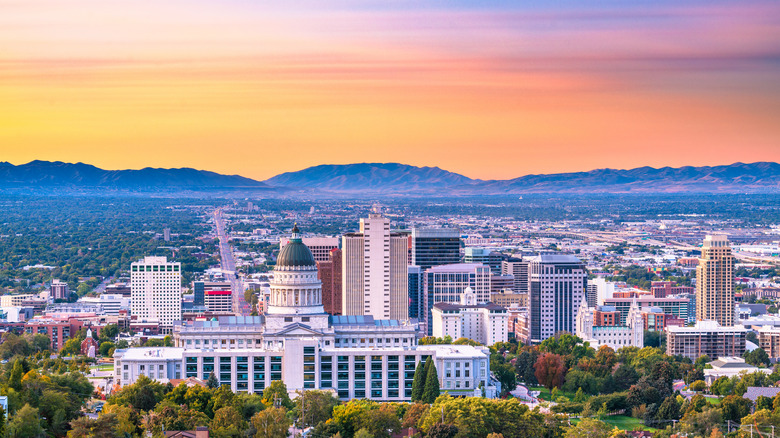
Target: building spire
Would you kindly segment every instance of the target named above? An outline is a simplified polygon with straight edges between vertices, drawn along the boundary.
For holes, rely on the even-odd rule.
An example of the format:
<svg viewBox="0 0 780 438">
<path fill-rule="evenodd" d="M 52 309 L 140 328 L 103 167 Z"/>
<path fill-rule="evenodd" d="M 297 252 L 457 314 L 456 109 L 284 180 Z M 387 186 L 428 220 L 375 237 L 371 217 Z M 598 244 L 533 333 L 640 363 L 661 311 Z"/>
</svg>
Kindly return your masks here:
<svg viewBox="0 0 780 438">
<path fill-rule="evenodd" d="M 297 223 L 295 223 L 291 231 L 291 241 L 295 240 L 300 241 L 301 241 L 301 237 L 299 227 L 298 229 Z"/>
</svg>

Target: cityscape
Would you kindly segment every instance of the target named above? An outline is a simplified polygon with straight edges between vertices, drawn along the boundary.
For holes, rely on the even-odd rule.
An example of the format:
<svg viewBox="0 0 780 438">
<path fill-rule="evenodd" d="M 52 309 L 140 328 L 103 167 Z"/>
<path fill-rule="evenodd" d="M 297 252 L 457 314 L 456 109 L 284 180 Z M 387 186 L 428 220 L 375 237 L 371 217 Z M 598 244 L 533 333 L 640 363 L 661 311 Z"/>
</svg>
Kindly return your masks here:
<svg viewBox="0 0 780 438">
<path fill-rule="evenodd" d="M 420 0 L 256 1 L 218 0 L 0 0 L 0 438 L 780 438 L 780 2 L 773 0 L 504 1 Z"/>
</svg>

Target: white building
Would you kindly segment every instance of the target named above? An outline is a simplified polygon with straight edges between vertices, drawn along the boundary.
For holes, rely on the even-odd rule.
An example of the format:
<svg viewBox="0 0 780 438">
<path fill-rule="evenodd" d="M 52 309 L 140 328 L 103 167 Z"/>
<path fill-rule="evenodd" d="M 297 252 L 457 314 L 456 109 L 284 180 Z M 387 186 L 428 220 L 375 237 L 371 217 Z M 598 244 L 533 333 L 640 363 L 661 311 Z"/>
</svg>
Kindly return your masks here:
<svg viewBox="0 0 780 438">
<path fill-rule="evenodd" d="M 478 304 L 474 292 L 468 287 L 463 293 L 461 303 L 436 303 L 432 308 L 433 329 L 432 336 L 437 337 L 450 336 L 453 340 L 461 338 L 467 338 L 488 346 L 492 345 L 498 342 L 508 342 L 508 314 L 506 309 L 493 303 Z"/>
<path fill-rule="evenodd" d="M 120 310 L 126 310 L 130 309 L 130 298 L 119 294 L 103 294 L 98 297 L 82 297 L 77 301 L 81 303 L 87 303 L 101 308 L 103 313 L 107 315 L 118 315 Z"/>
<path fill-rule="evenodd" d="M 391 233 L 389 219 L 383 217 L 379 214 L 371 213 L 367 219 L 361 219 L 359 233 L 348 233 L 343 236 L 342 275 L 342 315 L 370 315 L 378 319 L 389 319 L 404 320 L 408 319 L 408 283 L 407 279 L 408 253 L 408 235 L 399 233 Z"/>
<path fill-rule="evenodd" d="M 644 348 L 644 321 L 640 310 L 635 301 L 629 310 L 629 314 L 626 320 L 626 325 L 604 326 L 594 326 L 594 316 L 595 308 L 588 307 L 587 302 L 584 298 L 577 313 L 576 322 L 576 335 L 585 341 L 590 343 L 591 347 L 598 349 L 600 346 L 605 345 L 616 351 L 621 348 L 629 346 L 634 346 L 640 348 Z"/>
<path fill-rule="evenodd" d="M 266 315 L 253 317 L 223 316 L 207 321 L 178 322 L 174 327 L 175 348 L 164 349 L 156 348 L 119 351 L 114 355 L 116 382 L 124 387 L 142 371 L 148 373 L 153 364 L 157 381 L 161 380 L 160 365 L 165 379 L 194 377 L 206 380 L 213 373 L 222 385 L 229 385 L 234 392 L 261 393 L 274 380 L 283 380 L 289 391 L 308 389 L 333 390 L 341 400 L 364 398 L 386 401 L 410 401 L 414 373 L 418 363 L 430 357 L 438 372 L 441 390 L 463 396 L 480 396 L 483 388 L 488 397 L 496 397 L 497 387 L 490 373 L 489 352 L 488 348 L 456 345 L 421 346 L 417 344 L 416 326 L 406 321 L 374 319 L 371 315 L 353 315 L 331 316 L 323 311 L 321 285 L 317 277 L 316 264 L 311 253 L 294 231 L 293 240 L 279 252 Z"/>
<path fill-rule="evenodd" d="M 435 266 L 426 270 L 423 277 L 423 313 L 420 317 L 424 318 L 428 334 L 433 334 L 432 308 L 437 303 L 460 303 L 465 289 L 470 288 L 475 295 L 478 304 L 490 302 L 491 288 L 491 273 L 489 265 L 478 263 L 460 263 L 448 265 Z"/>
<path fill-rule="evenodd" d="M 174 321 L 181 320 L 181 264 L 177 262 L 168 262 L 167 257 L 147 257 L 131 264 L 131 315 L 135 315 L 141 318 L 155 318 L 159 320 L 163 332 L 170 332 Z"/>
<path fill-rule="evenodd" d="M 770 369 L 757 367 L 746 363 L 744 359 L 739 357 L 720 357 L 716 360 L 707 364 L 712 367 L 704 370 L 705 381 L 709 387 L 715 380 L 721 377 L 725 377 L 729 378 L 746 374 L 757 372 L 761 372 L 768 375 L 773 371 Z"/>
</svg>

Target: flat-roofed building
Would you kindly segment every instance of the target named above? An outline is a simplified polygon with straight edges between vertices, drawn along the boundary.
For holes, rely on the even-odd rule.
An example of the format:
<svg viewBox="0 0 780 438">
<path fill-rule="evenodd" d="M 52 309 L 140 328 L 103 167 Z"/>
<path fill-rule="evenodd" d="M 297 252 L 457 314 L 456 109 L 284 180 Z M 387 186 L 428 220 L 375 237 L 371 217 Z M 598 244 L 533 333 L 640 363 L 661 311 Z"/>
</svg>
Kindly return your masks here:
<svg viewBox="0 0 780 438">
<path fill-rule="evenodd" d="M 667 346 L 666 354 L 671 356 L 675 355 L 684 356 L 694 360 L 703 355 L 713 358 L 727 357 L 740 357 L 744 354 L 746 347 L 746 338 L 748 330 L 740 326 L 722 326 L 715 321 L 697 321 L 694 327 L 670 326 L 666 328 L 667 338 L 666 342 Z"/>
<path fill-rule="evenodd" d="M 476 295 L 468 287 L 463 295 L 460 303 L 435 303 L 432 310 L 433 326 L 432 336 L 437 337 L 449 336 L 453 339 L 466 338 L 488 346 L 508 340 L 508 314 L 505 308 L 492 303 L 477 304 Z"/>
</svg>

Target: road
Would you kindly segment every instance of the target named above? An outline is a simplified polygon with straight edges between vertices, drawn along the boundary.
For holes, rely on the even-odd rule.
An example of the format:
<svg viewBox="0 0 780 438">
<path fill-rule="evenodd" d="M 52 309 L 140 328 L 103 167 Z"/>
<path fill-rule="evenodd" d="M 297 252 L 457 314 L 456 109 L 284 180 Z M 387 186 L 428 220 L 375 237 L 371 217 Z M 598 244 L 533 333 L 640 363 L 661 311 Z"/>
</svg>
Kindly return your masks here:
<svg viewBox="0 0 780 438">
<path fill-rule="evenodd" d="M 225 279 L 231 283 L 233 307 L 233 312 L 237 315 L 241 315 L 246 316 L 251 314 L 251 309 L 248 303 L 244 300 L 242 280 L 236 274 L 235 261 L 232 248 L 229 243 L 229 238 L 226 232 L 225 222 L 222 209 L 215 209 L 214 216 L 216 232 L 219 243 L 221 266 Z"/>
</svg>

